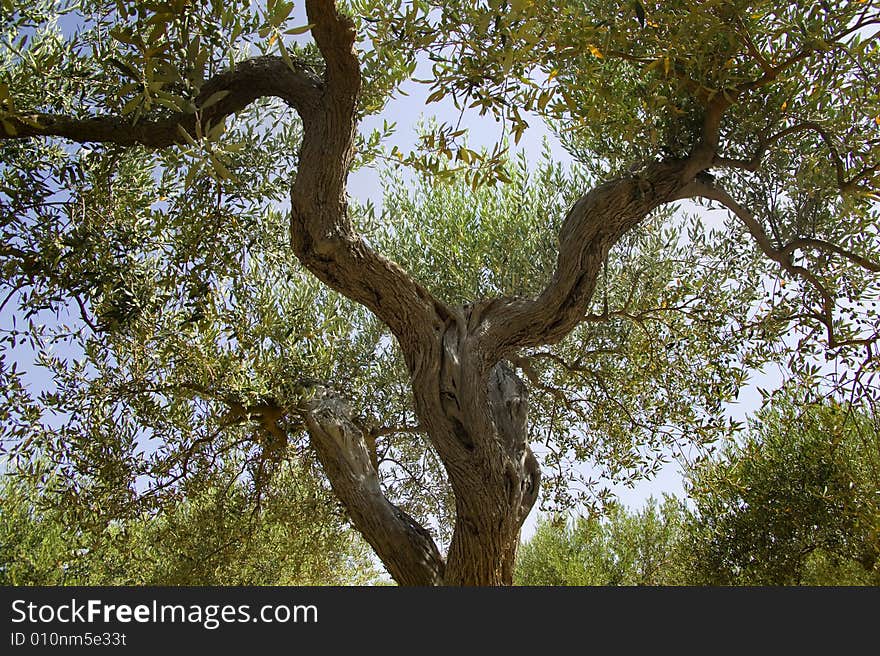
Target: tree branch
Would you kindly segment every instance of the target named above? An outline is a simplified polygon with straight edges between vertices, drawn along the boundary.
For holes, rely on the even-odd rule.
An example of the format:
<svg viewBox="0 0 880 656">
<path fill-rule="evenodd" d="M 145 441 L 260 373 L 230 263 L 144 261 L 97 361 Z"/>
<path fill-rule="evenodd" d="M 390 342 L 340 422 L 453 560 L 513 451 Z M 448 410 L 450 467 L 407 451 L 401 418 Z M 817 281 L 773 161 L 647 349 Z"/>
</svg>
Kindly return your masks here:
<svg viewBox="0 0 880 656">
<path fill-rule="evenodd" d="M 194 102 L 197 111 L 177 113 L 164 118 L 135 121 L 127 117 L 110 115 L 86 118 L 37 113 L 19 118 L 10 115 L 4 120 L 14 128 L 13 135 L 0 125 L 0 139 L 20 139 L 38 136 L 50 136 L 66 138 L 79 143 L 95 142 L 112 143 L 124 146 L 142 145 L 153 148 L 162 148 L 186 142 L 180 127 L 192 135 L 196 134 L 197 121 L 203 133 L 211 125 L 216 125 L 228 116 L 242 110 L 257 99 L 265 97 L 279 97 L 301 113 L 315 113 L 322 83 L 302 66 L 292 69 L 279 57 L 265 56 L 246 60 L 206 82 Z M 227 91 L 227 95 L 204 109 L 200 109 L 207 100 L 220 91 Z"/>
<path fill-rule="evenodd" d="M 851 35 L 872 25 L 880 23 L 873 15 L 867 15 L 872 3 L 867 3 L 857 21 L 848 22 L 846 27 L 836 34 L 832 35 L 823 41 L 822 47 L 817 47 L 811 43 L 809 46 L 795 52 L 781 62 L 774 64 L 767 62 L 761 66 L 764 73 L 761 77 L 739 85 L 735 89 L 740 92 L 746 92 L 763 87 L 777 80 L 779 75 L 798 63 L 810 57 L 818 52 L 824 52 L 826 48 L 845 45 L 840 42 Z"/>
<path fill-rule="evenodd" d="M 377 472 L 372 462 L 361 431 L 353 421 L 351 412 L 343 400 L 325 389 L 323 395 L 306 403 L 305 416 L 313 446 L 335 493 L 345 506 L 355 526 L 374 549 L 396 581 L 403 585 L 437 585 L 443 582 L 445 564 L 430 534 L 410 516 L 388 500 L 381 491 Z"/>
<path fill-rule="evenodd" d="M 713 166 L 738 169 L 754 172 L 758 170 L 769 147 L 786 137 L 800 132 L 811 131 L 818 134 L 829 150 L 835 170 L 837 185 L 841 191 L 849 190 L 858 177 L 848 181 L 846 180 L 844 163 L 838 152 L 831 135 L 823 126 L 816 122 L 806 121 L 789 127 L 761 140 L 758 144 L 754 154 L 749 160 L 741 160 L 722 157 L 716 157 L 713 161 Z"/>
<path fill-rule="evenodd" d="M 623 235 L 636 226 L 657 207 L 676 199 L 681 188 L 711 166 L 716 156 L 722 118 L 734 100 L 721 94 L 707 102 L 702 120 L 700 139 L 686 158 L 651 163 L 637 173 L 625 175 L 603 183 L 579 199 L 569 211 L 560 229 L 557 265 L 553 277 L 542 293 L 535 299 L 506 299 L 491 302 L 487 312 L 490 322 L 480 342 L 487 362 L 493 364 L 520 349 L 555 343 L 562 339 L 582 321 L 595 288 L 597 279 L 609 250 Z"/>
<path fill-rule="evenodd" d="M 768 75 L 775 74 L 775 70 L 757 46 L 748 29 L 744 22 L 740 16 L 736 16 L 734 20 L 738 28 L 741 37 L 749 55 L 756 61 L 763 72 Z"/>
<path fill-rule="evenodd" d="M 388 326 L 401 345 L 411 371 L 419 360 L 429 360 L 436 356 L 437 340 L 450 311 L 399 266 L 373 250 L 353 228 L 347 213 L 346 182 L 352 159 L 361 79 L 358 59 L 353 50 L 355 35 L 353 22 L 338 12 L 332 0 L 308 0 L 306 6 L 314 37 L 326 63 L 320 112 L 303 113 L 304 134 L 300 160 L 303 164 L 299 169 L 291 191 L 291 237 L 294 250 L 303 265 L 329 286 L 369 309 Z"/>
<path fill-rule="evenodd" d="M 351 19 L 338 11 L 335 0 L 306 0 L 306 6 L 309 22 L 313 25 L 311 32 L 327 65 L 325 78 L 336 93 L 348 94 L 355 77 L 359 85 L 359 62 L 353 49 L 356 38 L 355 25 Z"/>
<path fill-rule="evenodd" d="M 514 350 L 559 342 L 583 319 L 607 253 L 620 237 L 639 223 L 655 208 L 675 198 L 694 168 L 705 167 L 707 160 L 704 152 L 690 159 L 655 163 L 639 174 L 622 176 L 599 185 L 576 202 L 569 211 L 560 230 L 556 271 L 542 293 L 535 299 L 498 299 L 488 313 L 488 324 L 483 337 L 483 347 L 490 361 L 507 357 Z"/>
<path fill-rule="evenodd" d="M 293 69 L 280 57 L 268 56 L 249 59 L 206 82 L 195 101 L 196 111 L 137 121 L 119 115 L 84 118 L 43 114 L 4 118 L 15 134 L 0 127 L 0 139 L 56 136 L 79 142 L 106 142 L 124 146 L 143 145 L 157 149 L 187 142 L 187 133 L 195 136 L 197 123 L 203 132 L 262 97 L 279 96 L 301 115 L 304 132 L 297 173 L 291 189 L 291 239 L 294 250 L 303 265 L 330 287 L 373 311 L 388 326 L 404 348 L 411 370 L 419 359 L 429 359 L 433 342 L 449 315 L 449 310 L 393 262 L 373 251 L 353 228 L 347 216 L 346 182 L 352 159 L 360 82 L 359 61 L 353 50 L 356 35 L 353 22 L 337 10 L 334 0 L 308 0 L 306 7 L 313 35 L 326 64 L 322 81 L 313 75 L 306 65 L 294 62 Z M 222 90 L 229 94 L 201 110 L 206 101 Z"/>
<path fill-rule="evenodd" d="M 798 238 L 791 241 L 782 248 L 781 252 L 791 255 L 795 250 L 800 249 L 811 248 L 839 255 L 847 259 L 865 269 L 874 272 L 880 272 L 880 264 L 850 251 L 836 244 L 819 239 L 813 238 Z"/>
<path fill-rule="evenodd" d="M 793 251 L 800 246 L 791 246 L 802 240 L 797 240 L 780 249 L 776 248 L 753 213 L 734 199 L 723 189 L 696 179 L 680 191 L 680 199 L 700 197 L 719 202 L 743 223 L 763 253 L 790 274 L 803 280 L 815 289 L 821 298 L 821 311 L 810 315 L 825 327 L 829 348 L 870 343 L 873 339 L 860 339 L 838 340 L 833 326 L 835 302 L 835 297 L 814 273 L 802 266 L 794 264 L 792 257 Z M 845 256 L 854 261 L 864 259 L 841 248 L 820 240 L 803 240 L 803 245 L 811 245 L 818 248 L 820 243 L 827 249 Z M 864 260 L 870 270 L 876 265 L 868 260 Z"/>
</svg>

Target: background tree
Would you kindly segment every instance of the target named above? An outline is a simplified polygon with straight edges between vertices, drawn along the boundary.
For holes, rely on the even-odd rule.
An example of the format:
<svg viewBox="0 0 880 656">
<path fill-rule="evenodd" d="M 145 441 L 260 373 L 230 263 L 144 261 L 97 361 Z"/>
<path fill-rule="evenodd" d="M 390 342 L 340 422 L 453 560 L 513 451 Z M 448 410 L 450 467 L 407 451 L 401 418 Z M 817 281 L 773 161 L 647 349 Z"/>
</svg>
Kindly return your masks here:
<svg viewBox="0 0 880 656">
<path fill-rule="evenodd" d="M 573 522 L 548 517 L 539 522 L 535 535 L 520 548 L 515 581 L 524 585 L 879 585 L 878 552 L 880 526 L 877 495 L 880 453 L 876 415 L 861 408 L 823 398 L 816 389 L 789 387 L 778 393 L 752 421 L 745 440 L 728 444 L 724 451 L 689 470 L 686 498 L 667 497 L 659 508 L 652 499 L 642 511 L 629 511 L 616 505 L 607 516 L 580 516 Z"/>
<path fill-rule="evenodd" d="M 780 396 L 757 417 L 745 442 L 727 448 L 721 457 L 704 463 L 693 473 L 689 493 L 697 515 L 692 538 L 691 556 L 696 582 L 727 585 L 742 584 L 765 585 L 880 584 L 880 501 L 876 490 L 880 489 L 880 433 L 877 416 L 841 403 L 824 401 L 807 392 L 794 390 Z"/>
<path fill-rule="evenodd" d="M 570 462 L 596 458 L 617 479 L 649 472 L 663 446 L 711 440 L 731 429 L 718 412 L 755 366 L 782 359 L 801 375 L 822 375 L 814 358 L 826 355 L 857 375 L 828 381 L 861 394 L 876 367 L 877 314 L 869 304 L 877 291 L 876 197 L 878 182 L 877 7 L 869 0 L 802 7 L 776 2 L 656 3 L 485 2 L 305 4 L 308 28 L 290 22 L 292 4 L 160 2 L 16 3 L 4 0 L 0 123 L 3 148 L 4 279 L 22 310 L 6 339 L 10 349 L 32 342 L 55 385 L 36 399 L 27 389 L 28 375 L 3 359 L 3 393 L 10 402 L 3 437 L 25 473 L 42 485 L 54 471 L 77 470 L 63 499 L 84 505 L 92 495 L 121 509 L 162 503 L 216 480 L 220 465 L 240 463 L 240 478 L 258 500 L 287 458 L 310 460 L 307 441 L 352 521 L 399 583 L 499 584 L 511 582 L 520 527 L 538 496 L 540 468 L 532 443 L 557 481 L 570 477 Z M 443 280 L 431 258 L 454 223 L 443 208 L 421 222 L 427 240 L 414 249 L 406 201 L 384 208 L 381 218 L 350 204 L 345 188 L 349 170 L 381 156 L 399 160 L 437 181 L 517 185 L 502 146 L 479 153 L 467 148 L 462 131 L 442 123 L 427 131 L 417 152 L 382 151 L 380 133 L 360 136 L 357 128 L 415 75 L 425 61 L 431 97 L 497 116 L 517 142 L 532 111 L 547 119 L 586 167 L 570 195 L 504 222 L 484 213 L 512 192 L 486 192 L 479 213 L 460 213 L 457 234 L 478 233 L 460 278 Z M 665 210 L 682 199 L 702 199 L 726 210 L 723 230 L 684 229 Z M 498 256 L 514 235 L 536 235 L 556 252 L 513 251 L 513 265 Z M 637 265 L 642 253 L 662 253 L 673 275 L 662 288 Z M 450 533 L 445 558 L 424 524 L 430 514 Z M 63 358 L 48 347 L 67 340 L 79 354 Z M 80 325 L 40 319 L 70 309 Z M 35 447 L 50 455 L 46 467 L 27 456 Z M 568 503 L 564 485 L 550 485 L 555 500 Z M 399 471 L 417 484 L 396 484 Z"/>
<path fill-rule="evenodd" d="M 610 586 L 617 585 L 682 585 L 688 582 L 689 574 L 682 566 L 688 561 L 680 551 L 686 543 L 688 512 L 679 500 L 668 496 L 660 505 L 651 497 L 643 509 L 631 512 L 616 504 L 605 516 L 577 517 L 574 522 L 568 522 L 563 517 L 545 518 L 539 522 L 534 536 L 524 543 L 518 556 L 515 580 L 518 585 Z"/>
<path fill-rule="evenodd" d="M 368 555 L 367 546 L 345 524 L 328 494 L 304 471 L 286 470 L 262 501 L 261 513 L 254 508 L 253 497 L 240 483 L 230 490 L 214 489 L 199 490 L 179 506 L 165 508 L 158 516 L 145 515 L 122 520 L 106 516 L 97 508 L 92 518 L 71 517 L 65 508 L 54 504 L 50 485 L 34 489 L 27 478 L 4 478 L 0 511 L 0 580 L 6 585 L 347 585 L 375 582 L 379 576 Z"/>
</svg>

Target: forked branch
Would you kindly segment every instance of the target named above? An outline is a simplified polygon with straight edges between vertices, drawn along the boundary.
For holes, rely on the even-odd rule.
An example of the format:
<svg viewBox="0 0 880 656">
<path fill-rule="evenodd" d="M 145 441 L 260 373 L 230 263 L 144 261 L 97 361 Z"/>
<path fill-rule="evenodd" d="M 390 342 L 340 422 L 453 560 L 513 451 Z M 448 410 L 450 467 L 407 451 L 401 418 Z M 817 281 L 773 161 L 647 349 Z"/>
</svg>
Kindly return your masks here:
<svg viewBox="0 0 880 656">
<path fill-rule="evenodd" d="M 837 254 L 871 271 L 880 271 L 880 265 L 834 244 L 816 239 L 796 239 L 780 248 L 775 247 L 759 221 L 750 210 L 739 203 L 725 190 L 715 185 L 700 180 L 696 180 L 680 191 L 680 198 L 692 198 L 699 197 L 719 202 L 743 223 L 761 251 L 769 258 L 780 265 L 785 272 L 804 281 L 816 291 L 820 298 L 820 308 L 818 312 L 811 312 L 809 316 L 819 321 L 825 329 L 829 348 L 837 348 L 842 346 L 863 345 L 875 341 L 876 337 L 839 340 L 834 327 L 835 296 L 816 274 L 803 266 L 794 263 L 793 252 L 800 248 L 811 247 Z"/>
</svg>

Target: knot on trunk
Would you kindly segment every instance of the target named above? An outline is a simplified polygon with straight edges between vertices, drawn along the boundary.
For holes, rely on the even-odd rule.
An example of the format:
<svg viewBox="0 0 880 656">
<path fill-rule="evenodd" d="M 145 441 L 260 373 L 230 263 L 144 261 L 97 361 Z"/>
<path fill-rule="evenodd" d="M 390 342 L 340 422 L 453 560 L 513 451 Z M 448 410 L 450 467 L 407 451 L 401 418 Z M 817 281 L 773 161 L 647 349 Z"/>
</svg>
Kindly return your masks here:
<svg viewBox="0 0 880 656">
<path fill-rule="evenodd" d="M 313 435 L 320 432 L 324 444 L 332 443 L 339 456 L 345 459 L 348 473 L 364 477 L 377 476 L 362 430 L 354 423 L 352 411 L 344 399 L 326 389 L 321 391 L 320 395 L 308 403 L 307 410 L 308 423 Z"/>
<path fill-rule="evenodd" d="M 488 384 L 488 397 L 497 435 L 506 452 L 513 459 L 519 461 L 525 449 L 527 440 L 528 398 L 528 391 L 524 383 L 506 363 L 501 362 L 495 365 L 490 372 Z"/>
<path fill-rule="evenodd" d="M 488 398 L 497 439 L 505 454 L 505 482 L 510 506 L 518 509 L 518 517 L 520 522 L 525 519 L 537 499 L 540 480 L 540 468 L 528 444 L 528 388 L 507 363 L 500 362 L 495 365 L 490 373 L 488 383 Z"/>
</svg>

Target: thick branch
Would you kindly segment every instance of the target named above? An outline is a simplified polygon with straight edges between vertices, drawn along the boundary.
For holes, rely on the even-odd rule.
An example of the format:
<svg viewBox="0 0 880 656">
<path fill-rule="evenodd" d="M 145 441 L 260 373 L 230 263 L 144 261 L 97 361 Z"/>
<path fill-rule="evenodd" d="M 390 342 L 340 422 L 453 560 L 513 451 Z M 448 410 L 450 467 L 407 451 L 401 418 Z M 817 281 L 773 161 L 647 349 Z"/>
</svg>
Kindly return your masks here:
<svg viewBox="0 0 880 656">
<path fill-rule="evenodd" d="M 411 517 L 388 500 L 381 491 L 378 475 L 366 446 L 363 433 L 352 420 L 350 411 L 344 402 L 333 394 L 325 392 L 323 396 L 308 402 L 305 415 L 313 446 L 335 493 L 345 506 L 355 526 L 374 549 L 396 581 L 403 585 L 437 585 L 443 582 L 444 562 L 430 534 Z"/>
<path fill-rule="evenodd" d="M 359 78 L 359 63 L 353 49 L 356 38 L 355 26 L 351 19 L 338 11 L 335 0 L 306 0 L 306 8 L 309 20 L 313 27 L 311 32 L 327 65 L 325 76 L 330 86 L 337 92 L 345 93 L 350 91 L 353 78 Z"/>
<path fill-rule="evenodd" d="M 353 154 L 353 141 L 357 120 L 357 103 L 361 80 L 358 60 L 353 50 L 355 35 L 352 21 L 338 12 L 332 0 L 309 0 L 306 6 L 314 37 L 326 63 L 324 85 L 320 111 L 303 114 L 304 134 L 300 158 L 301 163 L 291 193 L 291 234 L 293 247 L 301 262 L 320 279 L 334 289 L 368 308 L 387 325 L 400 342 L 412 368 L 417 358 L 430 356 L 449 311 L 396 264 L 374 251 L 353 228 L 347 214 L 346 182 Z"/>
<path fill-rule="evenodd" d="M 722 119 L 733 100 L 721 95 L 708 102 L 703 115 L 700 138 L 687 158 L 652 163 L 638 173 L 619 177 L 599 185 L 576 202 L 567 215 L 560 230 L 557 263 L 553 278 L 536 299 L 509 299 L 497 304 L 490 313 L 491 320 L 483 338 L 482 346 L 490 365 L 520 349 L 555 343 L 563 338 L 583 320 L 604 262 L 610 249 L 623 235 L 636 226 L 657 207 L 675 199 L 680 189 L 712 165 L 716 155 Z"/>
<path fill-rule="evenodd" d="M 196 122 L 200 121 L 202 132 L 210 125 L 216 125 L 228 116 L 242 110 L 257 99 L 265 97 L 279 97 L 301 113 L 315 111 L 320 92 L 320 81 L 303 68 L 293 70 L 279 57 L 265 56 L 246 60 L 206 82 L 195 102 L 196 112 L 181 112 L 164 118 L 135 121 L 128 117 L 110 115 L 86 118 L 46 114 L 31 114 L 28 121 L 11 117 L 4 119 L 14 127 L 14 135 L 0 126 L 0 139 L 23 138 L 38 136 L 52 136 L 66 138 L 79 143 L 94 142 L 112 143 L 124 146 L 141 145 L 154 148 L 161 148 L 185 142 L 181 127 L 191 135 L 196 134 Z M 223 90 L 229 94 L 204 109 L 198 109 L 210 98 Z"/>
<path fill-rule="evenodd" d="M 698 160 L 693 159 L 653 164 L 640 174 L 623 176 L 600 185 L 578 200 L 568 213 L 560 231 L 557 264 L 553 277 L 542 293 L 535 299 L 507 299 L 496 303 L 489 314 L 490 320 L 484 338 L 484 349 L 490 358 L 501 359 L 517 349 L 558 342 L 583 320 L 608 251 L 625 233 L 636 226 L 656 207 L 673 199 L 684 184 Z M 698 163 L 705 167 L 705 157 L 701 155 Z"/>
<path fill-rule="evenodd" d="M 323 81 L 295 62 L 292 69 L 281 57 L 259 57 L 245 61 L 207 82 L 194 103 L 197 109 L 222 90 L 229 93 L 207 107 L 162 118 L 133 121 L 130 117 L 106 116 L 87 118 L 35 114 L 19 119 L 6 117 L 15 134 L 0 127 L 0 139 L 57 136 L 80 142 L 107 142 L 124 146 L 141 145 L 156 148 L 185 143 L 190 136 L 213 126 L 261 97 L 278 96 L 298 111 L 303 122 L 304 134 L 299 159 L 301 163 L 291 191 L 291 231 L 293 248 L 304 266 L 332 288 L 373 311 L 388 326 L 402 344 L 412 367 L 420 354 L 429 351 L 450 312 L 397 265 L 373 251 L 353 228 L 347 216 L 346 182 L 352 158 L 360 80 L 359 61 L 353 50 L 356 35 L 352 21 L 338 12 L 333 0 L 308 0 L 307 9 L 312 32 L 326 63 Z"/>
</svg>

